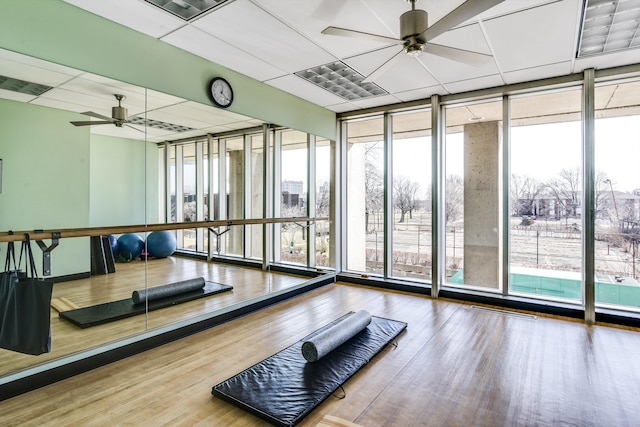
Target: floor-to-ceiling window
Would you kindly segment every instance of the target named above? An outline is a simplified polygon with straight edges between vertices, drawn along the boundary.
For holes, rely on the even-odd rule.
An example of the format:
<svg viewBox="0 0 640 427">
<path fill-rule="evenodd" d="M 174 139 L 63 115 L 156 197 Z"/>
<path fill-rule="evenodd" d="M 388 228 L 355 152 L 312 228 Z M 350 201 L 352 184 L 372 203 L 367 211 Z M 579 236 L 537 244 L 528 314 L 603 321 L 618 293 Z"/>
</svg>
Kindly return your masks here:
<svg viewBox="0 0 640 427">
<path fill-rule="evenodd" d="M 583 177 L 582 158 L 581 87 L 515 97 L 511 99 L 510 194 L 510 222 L 508 226 L 510 235 L 510 284 L 512 292 L 547 298 L 555 298 L 582 301 L 582 181 Z"/>
<path fill-rule="evenodd" d="M 247 218 L 262 218 L 264 210 L 263 207 L 264 200 L 263 187 L 263 181 L 265 176 L 264 169 L 264 161 L 263 134 L 246 135 L 246 151 L 247 155 L 246 180 L 247 184 L 245 201 Z M 246 232 L 245 239 L 245 257 L 262 259 L 262 246 L 263 234 L 262 225 L 247 225 L 245 228 Z"/>
<path fill-rule="evenodd" d="M 392 116 L 392 126 L 393 132 L 391 147 L 393 177 L 392 178 L 392 207 L 393 211 L 392 246 L 392 268 L 391 275 L 395 277 L 406 277 L 422 280 L 429 280 L 431 276 L 431 220 L 431 110 L 420 110 L 407 113 L 397 113 Z"/>
<path fill-rule="evenodd" d="M 444 223 L 443 230 L 446 242 L 446 281 L 451 284 L 460 286 L 493 290 L 501 289 L 500 271 L 501 235 L 500 231 L 501 201 L 502 196 L 500 155 L 502 148 L 502 100 L 491 100 L 479 102 L 448 105 L 444 111 L 446 123 L 446 134 L 444 144 L 445 158 L 444 173 L 445 177 L 444 212 Z"/>
<path fill-rule="evenodd" d="M 346 266 L 348 270 L 363 273 L 383 274 L 384 240 L 384 189 L 383 185 L 384 175 L 384 154 L 383 121 L 380 116 L 368 119 L 349 121 L 347 125 L 347 170 L 345 203 L 346 201 L 346 227 L 347 231 L 346 246 Z"/>
<path fill-rule="evenodd" d="M 232 219 L 245 218 L 245 201 L 244 197 L 245 185 L 245 173 L 244 138 L 242 135 L 238 137 L 224 139 L 224 143 L 226 151 L 226 194 L 225 207 L 226 205 L 225 219 Z M 231 226 L 222 238 L 224 241 L 224 255 L 244 256 L 244 227 Z"/>
<path fill-rule="evenodd" d="M 322 138 L 316 138 L 315 173 L 315 217 L 331 217 L 332 187 L 332 181 L 331 177 L 334 172 L 334 162 L 332 162 L 332 145 L 330 140 Z M 331 266 L 332 253 L 331 255 L 330 219 L 315 222 L 315 230 L 316 240 L 315 244 L 316 258 L 316 266 Z"/>
<path fill-rule="evenodd" d="M 307 217 L 308 188 L 308 154 L 309 156 L 307 134 L 299 131 L 291 130 L 280 131 L 281 150 L 280 187 L 280 216 L 284 218 L 289 217 Z M 283 223 L 280 227 L 280 261 L 298 264 L 307 264 L 307 224 L 293 223 Z"/>
<path fill-rule="evenodd" d="M 640 255 L 638 246 L 640 241 L 640 110 L 638 106 L 640 98 L 640 82 L 636 80 L 605 82 L 598 85 L 595 90 L 596 111 L 595 134 L 595 224 L 596 236 L 595 267 L 596 305 L 628 309 L 636 311 L 640 309 Z"/>
</svg>

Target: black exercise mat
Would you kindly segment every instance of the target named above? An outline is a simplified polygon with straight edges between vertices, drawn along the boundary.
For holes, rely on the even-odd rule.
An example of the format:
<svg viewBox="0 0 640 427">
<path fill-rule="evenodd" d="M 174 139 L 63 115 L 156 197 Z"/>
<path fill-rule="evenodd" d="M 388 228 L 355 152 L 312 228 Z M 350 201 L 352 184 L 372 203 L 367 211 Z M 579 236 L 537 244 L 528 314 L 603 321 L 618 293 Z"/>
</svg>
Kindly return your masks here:
<svg viewBox="0 0 640 427">
<path fill-rule="evenodd" d="M 147 304 L 135 304 L 131 298 L 120 300 L 77 309 L 60 312 L 59 316 L 69 321 L 82 328 L 86 328 L 146 313 L 147 309 Z M 215 294 L 231 290 L 234 287 L 228 285 L 211 282 L 205 282 L 204 288 L 176 295 L 166 298 L 148 301 L 148 311 L 152 311 L 209 296 Z"/>
<path fill-rule="evenodd" d="M 367 328 L 316 362 L 307 362 L 301 352 L 302 344 L 318 333 L 330 327 L 350 314 L 347 314 L 314 332 L 293 345 L 258 363 L 213 387 L 212 394 L 248 411 L 269 422 L 279 426 L 292 426 L 298 423 L 319 404 L 355 373 L 367 363 L 407 327 L 407 323 L 373 316 Z"/>
</svg>

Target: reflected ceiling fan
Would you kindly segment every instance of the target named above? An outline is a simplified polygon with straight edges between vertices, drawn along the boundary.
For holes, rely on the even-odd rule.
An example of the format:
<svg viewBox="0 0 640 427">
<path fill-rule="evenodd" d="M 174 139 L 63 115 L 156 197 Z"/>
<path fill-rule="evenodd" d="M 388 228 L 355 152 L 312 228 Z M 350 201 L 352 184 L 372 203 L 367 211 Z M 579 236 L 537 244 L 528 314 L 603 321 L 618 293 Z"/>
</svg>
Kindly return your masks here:
<svg viewBox="0 0 640 427">
<path fill-rule="evenodd" d="M 400 18 L 400 38 L 394 38 L 353 30 L 329 26 L 323 30 L 321 34 L 351 37 L 392 44 L 402 45 L 401 49 L 392 57 L 366 77 L 363 82 L 371 81 L 388 71 L 397 60 L 401 58 L 401 53 L 405 52 L 409 56 L 416 57 L 423 52 L 447 58 L 459 62 L 472 65 L 483 65 L 493 58 L 489 55 L 432 43 L 430 40 L 460 24 L 504 1 L 505 0 L 467 0 L 454 10 L 432 25 L 428 26 L 428 12 L 415 8 L 416 0 L 407 0 L 411 5 L 411 10 L 402 14 Z"/>
<path fill-rule="evenodd" d="M 124 95 L 116 94 L 114 95 L 118 102 L 118 106 L 112 107 L 112 117 L 108 117 L 91 111 L 80 113 L 88 116 L 100 119 L 102 121 L 71 121 L 70 123 L 76 126 L 87 126 L 109 124 L 113 124 L 118 127 L 126 126 L 139 131 L 141 130 L 126 124 L 130 122 L 127 119 L 127 108 L 121 106 L 121 101 L 126 98 Z"/>
</svg>

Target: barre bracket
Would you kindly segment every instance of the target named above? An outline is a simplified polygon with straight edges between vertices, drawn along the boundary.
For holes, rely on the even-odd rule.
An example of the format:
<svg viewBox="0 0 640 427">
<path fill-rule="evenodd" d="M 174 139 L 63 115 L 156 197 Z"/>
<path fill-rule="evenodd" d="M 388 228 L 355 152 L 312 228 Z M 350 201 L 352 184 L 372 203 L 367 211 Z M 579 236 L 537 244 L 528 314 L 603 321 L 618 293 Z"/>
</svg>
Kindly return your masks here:
<svg viewBox="0 0 640 427">
<path fill-rule="evenodd" d="M 58 246 L 61 233 L 59 232 L 52 232 L 51 244 L 48 246 L 41 240 L 36 240 L 36 242 L 42 251 L 43 255 L 43 276 L 51 276 L 51 252 Z M 42 233 L 42 230 L 35 230 L 36 233 Z"/>
</svg>

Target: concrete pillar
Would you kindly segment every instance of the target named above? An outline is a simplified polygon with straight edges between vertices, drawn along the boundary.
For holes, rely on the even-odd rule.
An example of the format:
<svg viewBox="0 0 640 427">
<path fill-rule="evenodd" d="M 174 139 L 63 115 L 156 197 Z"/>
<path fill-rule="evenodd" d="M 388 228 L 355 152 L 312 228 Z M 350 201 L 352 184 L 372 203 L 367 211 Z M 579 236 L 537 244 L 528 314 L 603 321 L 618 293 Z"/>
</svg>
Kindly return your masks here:
<svg viewBox="0 0 640 427">
<path fill-rule="evenodd" d="M 500 174 L 499 163 L 502 129 L 499 121 L 468 124 L 464 126 L 464 284 L 495 288 L 499 288 L 500 244 L 499 225 L 501 200 L 500 193 Z"/>
<path fill-rule="evenodd" d="M 263 183 L 264 171 L 263 160 L 264 156 L 262 151 L 252 153 L 251 158 L 251 185 L 250 189 L 251 205 L 251 209 L 248 217 L 253 218 L 263 218 Z M 248 256 L 258 258 L 262 258 L 262 249 L 263 229 L 262 225 L 252 225 L 247 228 L 250 230 L 251 250 Z"/>
<path fill-rule="evenodd" d="M 228 151 L 229 159 L 228 165 L 229 169 L 228 174 L 229 178 L 228 213 L 228 219 L 235 219 L 244 218 L 244 166 L 243 164 L 244 152 L 241 150 Z M 243 239 L 243 228 L 240 226 L 232 226 L 230 231 L 227 234 L 227 253 L 237 255 L 243 255 L 244 244 Z"/>
</svg>

